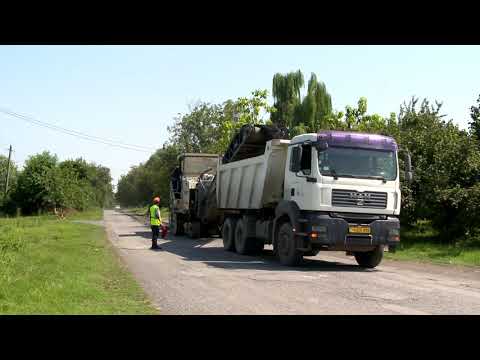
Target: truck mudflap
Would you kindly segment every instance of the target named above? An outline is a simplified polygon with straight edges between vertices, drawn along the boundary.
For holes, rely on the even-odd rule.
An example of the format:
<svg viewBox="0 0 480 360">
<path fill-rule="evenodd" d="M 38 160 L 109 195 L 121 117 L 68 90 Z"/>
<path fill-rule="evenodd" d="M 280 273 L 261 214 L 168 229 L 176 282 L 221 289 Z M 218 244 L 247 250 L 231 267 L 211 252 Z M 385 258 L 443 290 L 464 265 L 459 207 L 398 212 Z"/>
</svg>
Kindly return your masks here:
<svg viewBox="0 0 480 360">
<path fill-rule="evenodd" d="M 337 250 L 358 251 L 367 250 L 379 245 L 383 245 L 395 248 L 398 244 L 400 240 L 399 232 L 400 226 L 400 222 L 398 218 L 394 217 L 387 217 L 383 219 L 363 221 L 348 221 L 344 218 L 332 217 L 328 214 L 317 214 L 312 213 L 301 215 L 306 218 L 304 229 L 301 235 L 309 238 L 309 243 L 313 246 L 327 247 L 332 250 Z"/>
</svg>

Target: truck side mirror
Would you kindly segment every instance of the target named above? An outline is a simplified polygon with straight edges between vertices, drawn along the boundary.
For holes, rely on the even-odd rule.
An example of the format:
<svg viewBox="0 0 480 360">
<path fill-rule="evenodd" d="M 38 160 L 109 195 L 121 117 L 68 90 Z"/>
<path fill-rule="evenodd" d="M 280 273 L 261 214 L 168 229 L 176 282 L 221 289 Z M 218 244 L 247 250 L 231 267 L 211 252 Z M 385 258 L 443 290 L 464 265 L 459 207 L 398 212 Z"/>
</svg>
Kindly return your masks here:
<svg viewBox="0 0 480 360">
<path fill-rule="evenodd" d="M 296 146 L 292 148 L 291 161 L 290 170 L 295 173 L 298 173 L 301 169 L 301 150 L 300 146 Z"/>
<path fill-rule="evenodd" d="M 413 179 L 413 175 L 411 163 L 411 156 L 409 152 L 406 152 L 405 159 L 405 178 L 407 182 L 411 183 Z"/>
</svg>

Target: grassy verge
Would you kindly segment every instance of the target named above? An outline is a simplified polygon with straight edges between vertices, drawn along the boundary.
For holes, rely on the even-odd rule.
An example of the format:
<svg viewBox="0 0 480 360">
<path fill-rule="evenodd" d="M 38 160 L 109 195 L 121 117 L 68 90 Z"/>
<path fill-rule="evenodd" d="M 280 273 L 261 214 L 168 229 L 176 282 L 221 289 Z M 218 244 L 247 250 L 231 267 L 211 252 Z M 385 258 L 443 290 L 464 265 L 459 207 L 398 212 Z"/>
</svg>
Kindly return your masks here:
<svg viewBox="0 0 480 360">
<path fill-rule="evenodd" d="M 420 221 L 414 229 L 401 229 L 401 242 L 396 253 L 386 253 L 386 258 L 397 260 L 408 260 L 446 264 L 464 265 L 475 266 L 480 266 L 480 247 L 473 246 L 460 243 L 454 245 L 450 244 L 442 244 L 438 242 L 438 238 L 439 234 L 434 230 L 428 222 Z"/>
<path fill-rule="evenodd" d="M 93 208 L 95 209 L 92 209 L 80 212 L 76 212 L 71 214 L 66 217 L 69 220 L 102 220 L 103 218 L 103 209 L 97 208 Z"/>
<path fill-rule="evenodd" d="M 103 228 L 99 226 L 62 221 L 52 217 L 25 217 L 10 219 L 0 219 L 0 314 L 153 314 L 157 311 L 150 305 L 143 292 L 130 273 L 124 268 L 110 247 Z M 90 213 L 78 214 L 77 218 L 96 220 L 99 214 L 98 210 Z"/>
</svg>

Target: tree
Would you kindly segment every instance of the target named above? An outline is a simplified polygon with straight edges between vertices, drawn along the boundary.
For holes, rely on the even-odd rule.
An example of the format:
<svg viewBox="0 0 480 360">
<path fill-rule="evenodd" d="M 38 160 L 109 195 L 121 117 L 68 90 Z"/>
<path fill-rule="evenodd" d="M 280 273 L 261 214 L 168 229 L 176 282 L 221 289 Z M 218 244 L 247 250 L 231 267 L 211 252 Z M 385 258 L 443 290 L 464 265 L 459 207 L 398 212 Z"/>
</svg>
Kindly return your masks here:
<svg viewBox="0 0 480 360">
<path fill-rule="evenodd" d="M 171 144 L 165 145 L 154 153 L 144 164 L 134 167 L 125 175 L 121 177 L 117 185 L 116 200 L 123 206 L 141 206 L 150 202 L 153 196 L 161 196 L 161 205 L 166 206 L 169 204 L 170 176 L 172 172 L 177 164 L 177 160 L 180 150 L 177 146 Z"/>
<path fill-rule="evenodd" d="M 463 208 L 470 208 L 472 214 L 478 214 L 478 209 L 472 209 L 472 202 L 467 204 L 468 194 L 476 194 L 478 179 L 480 172 L 480 154 L 471 136 L 465 131 L 461 130 L 451 121 L 445 121 L 440 113 L 441 103 L 431 104 L 425 99 L 417 110 L 417 99 L 412 99 L 409 104 L 404 104 L 401 108 L 399 116 L 400 144 L 411 152 L 415 172 L 414 181 L 409 187 L 415 203 L 408 219 L 431 219 L 435 227 L 442 231 L 445 241 L 454 241 L 459 237 L 464 236 L 472 227 L 475 222 L 479 224 L 480 218 L 463 217 L 459 210 Z"/>
<path fill-rule="evenodd" d="M 236 101 L 228 100 L 221 104 L 200 103 L 190 108 L 190 112 L 176 117 L 174 125 L 167 128 L 171 135 L 168 145 L 174 145 L 180 152 L 223 153 L 226 149 L 235 131 L 245 124 L 260 124 L 265 122 L 265 116 L 270 113 L 275 113 L 275 109 L 267 104 L 268 92 L 265 90 L 256 90 L 251 93 L 251 97 L 240 97 Z"/>
<path fill-rule="evenodd" d="M 221 105 L 214 105 L 207 103 L 199 103 L 189 108 L 189 113 L 183 115 L 179 114 L 175 119 L 174 125 L 167 128 L 171 135 L 170 143 L 175 144 L 180 148 L 182 152 L 208 152 L 214 139 L 218 134 L 218 129 L 223 120 L 223 113 Z"/>
<path fill-rule="evenodd" d="M 170 189 L 170 177 L 178 162 L 177 158 L 180 153 L 178 147 L 171 145 L 164 145 L 161 149 L 157 150 L 149 159 L 145 164 L 146 170 L 150 180 L 151 192 L 145 202 L 150 202 L 153 196 L 158 195 L 161 197 L 161 204 L 166 207 L 169 203 Z"/>
<path fill-rule="evenodd" d="M 44 152 L 41 154 L 31 156 L 26 162 L 23 170 L 18 177 L 16 190 L 13 196 L 17 203 L 22 208 L 22 212 L 26 214 L 31 214 L 43 209 L 55 207 L 59 191 L 57 184 L 58 177 L 56 172 L 56 168 L 58 160 L 56 156 L 52 155 L 48 152 Z"/>
<path fill-rule="evenodd" d="M 57 156 L 44 151 L 43 153 L 32 156 L 26 161 L 24 169 L 18 176 L 18 180 L 11 197 L 16 207 L 20 207 L 23 214 L 34 214 L 38 212 L 53 211 L 68 209 L 84 210 L 94 207 L 102 207 L 110 205 L 113 197 L 110 169 L 91 163 L 87 163 L 84 159 L 68 160 L 59 163 Z"/>
<path fill-rule="evenodd" d="M 308 85 L 307 94 L 302 102 L 302 123 L 307 126 L 309 132 L 316 132 L 320 130 L 329 128 L 328 117 L 332 112 L 332 103 L 330 94 L 327 92 L 325 84 L 322 82 L 318 81 L 316 75 L 312 72 Z"/>
<path fill-rule="evenodd" d="M 307 95 L 303 102 L 305 116 L 306 121 L 296 125 L 291 132 L 291 136 L 309 132 L 317 132 L 320 130 L 346 130 L 386 134 L 391 134 L 393 135 L 398 133 L 398 126 L 395 113 L 391 113 L 388 120 L 377 114 L 367 114 L 367 99 L 362 97 L 358 100 L 357 107 L 353 107 L 348 105 L 345 108 L 345 113 L 332 110 L 328 100 L 323 100 L 328 104 L 325 108 L 326 110 L 319 111 L 312 103 Z M 325 99 L 330 99 L 330 95 L 324 94 Z M 312 78 L 314 82 L 317 78 Z"/>
<path fill-rule="evenodd" d="M 272 89 L 272 93 L 274 100 L 274 107 L 276 110 L 271 116 L 271 121 L 276 125 L 280 127 L 285 127 L 292 130 L 301 121 L 300 117 L 301 113 L 301 96 L 300 91 L 304 84 L 304 77 L 300 70 L 296 72 L 291 72 L 286 74 L 276 73 L 273 78 Z"/>
<path fill-rule="evenodd" d="M 87 163 L 82 157 L 75 160 L 68 160 L 64 161 L 59 164 L 60 171 L 62 178 L 69 177 L 70 181 L 64 186 L 72 185 L 71 192 L 74 192 L 72 187 L 76 186 L 84 192 L 85 196 L 77 196 L 78 201 L 83 200 L 82 204 L 69 203 L 65 205 L 68 207 L 79 208 L 83 209 L 94 206 L 102 207 L 108 207 L 112 205 L 113 195 L 113 191 L 111 181 L 110 169 L 93 163 Z"/>
</svg>

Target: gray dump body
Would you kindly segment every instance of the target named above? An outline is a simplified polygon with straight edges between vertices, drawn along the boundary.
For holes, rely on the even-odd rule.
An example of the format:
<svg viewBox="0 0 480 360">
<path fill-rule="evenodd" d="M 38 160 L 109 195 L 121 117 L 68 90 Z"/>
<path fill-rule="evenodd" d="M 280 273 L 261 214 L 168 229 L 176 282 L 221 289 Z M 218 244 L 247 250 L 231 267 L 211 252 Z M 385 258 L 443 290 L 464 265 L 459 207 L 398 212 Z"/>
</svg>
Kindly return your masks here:
<svg viewBox="0 0 480 360">
<path fill-rule="evenodd" d="M 219 209 L 259 209 L 274 206 L 283 198 L 283 184 L 287 151 L 289 140 L 274 139 L 267 142 L 265 148 L 263 155 L 219 165 L 217 169 L 216 187 L 217 199 L 217 205 Z"/>
</svg>

